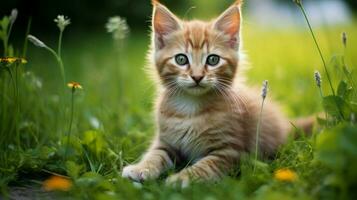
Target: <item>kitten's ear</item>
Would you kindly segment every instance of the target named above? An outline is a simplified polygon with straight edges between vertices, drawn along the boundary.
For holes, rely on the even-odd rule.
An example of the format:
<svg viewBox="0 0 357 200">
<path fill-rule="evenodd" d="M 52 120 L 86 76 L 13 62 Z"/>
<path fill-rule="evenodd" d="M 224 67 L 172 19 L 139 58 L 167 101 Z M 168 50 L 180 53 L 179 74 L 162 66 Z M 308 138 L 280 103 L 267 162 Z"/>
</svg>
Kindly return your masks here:
<svg viewBox="0 0 357 200">
<path fill-rule="evenodd" d="M 217 18 L 214 22 L 214 28 L 219 31 L 220 31 L 229 36 L 230 36 L 229 45 L 233 48 L 237 48 L 238 46 L 239 38 L 241 23 L 241 2 L 242 1 L 238 0 Z"/>
<path fill-rule="evenodd" d="M 181 29 L 181 23 L 179 19 L 170 11 L 163 5 L 158 2 L 157 0 L 153 0 L 152 3 L 153 3 L 153 7 L 152 26 L 153 30 L 155 39 L 155 46 L 160 49 L 164 47 L 164 36 L 169 35 L 169 34 Z"/>
</svg>

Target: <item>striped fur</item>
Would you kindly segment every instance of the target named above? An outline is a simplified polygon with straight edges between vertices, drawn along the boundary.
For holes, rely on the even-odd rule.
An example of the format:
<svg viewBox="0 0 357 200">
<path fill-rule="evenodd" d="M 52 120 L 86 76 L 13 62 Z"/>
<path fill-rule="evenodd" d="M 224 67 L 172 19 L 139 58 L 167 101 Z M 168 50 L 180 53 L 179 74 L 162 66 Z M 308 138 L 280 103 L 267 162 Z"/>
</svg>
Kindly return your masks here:
<svg viewBox="0 0 357 200">
<path fill-rule="evenodd" d="M 258 91 L 247 87 L 239 81 L 242 64 L 239 54 L 241 21 L 240 5 L 239 1 L 226 10 L 220 17 L 209 22 L 180 20 L 165 7 L 154 0 L 152 47 L 149 56 L 150 61 L 160 86 L 158 93 L 155 110 L 158 131 L 150 148 L 139 163 L 125 167 L 122 175 L 135 181 L 143 181 L 149 179 L 154 179 L 177 163 L 186 162 L 188 166 L 176 174 L 168 177 L 167 183 L 179 183 L 185 186 L 191 181 L 216 181 L 229 172 L 238 162 L 242 153 L 254 150 L 255 146 L 255 136 L 261 101 Z M 280 113 L 278 107 L 267 99 L 262 120 L 259 148 L 261 152 L 268 155 L 273 153 L 285 140 L 289 131 L 289 123 Z M 221 57 L 220 63 L 214 68 L 207 66 L 206 59 L 209 54 L 215 54 Z M 190 62 L 185 67 L 178 66 L 174 59 L 175 55 L 182 53 L 186 54 Z M 195 83 L 191 76 L 204 76 L 199 87 L 194 87 Z"/>
</svg>

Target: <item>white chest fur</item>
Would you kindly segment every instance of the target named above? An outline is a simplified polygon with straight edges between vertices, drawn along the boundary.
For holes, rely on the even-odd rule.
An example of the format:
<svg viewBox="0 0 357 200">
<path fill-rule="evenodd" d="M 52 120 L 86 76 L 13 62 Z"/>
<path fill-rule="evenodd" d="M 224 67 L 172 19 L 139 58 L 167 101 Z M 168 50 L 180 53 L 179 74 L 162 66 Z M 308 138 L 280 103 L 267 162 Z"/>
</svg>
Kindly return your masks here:
<svg viewBox="0 0 357 200">
<path fill-rule="evenodd" d="M 206 145 L 207 134 L 210 134 L 216 130 L 223 117 L 223 113 L 205 113 L 199 114 L 202 110 L 202 100 L 198 102 L 198 99 L 192 98 L 178 97 L 165 102 L 166 106 L 168 106 L 178 115 L 167 115 L 160 113 L 158 118 L 160 131 L 160 138 L 186 156 L 190 159 L 195 159 L 201 156 L 206 150 Z M 162 113 L 166 113 L 164 109 Z"/>
</svg>

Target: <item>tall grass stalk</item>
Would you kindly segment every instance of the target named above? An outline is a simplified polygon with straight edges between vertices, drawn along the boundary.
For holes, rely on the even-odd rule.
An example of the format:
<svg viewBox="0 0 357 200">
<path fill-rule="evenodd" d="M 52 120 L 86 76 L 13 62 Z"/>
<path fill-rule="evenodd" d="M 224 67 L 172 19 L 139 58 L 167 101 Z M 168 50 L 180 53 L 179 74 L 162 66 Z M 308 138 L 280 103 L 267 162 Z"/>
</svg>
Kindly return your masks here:
<svg viewBox="0 0 357 200">
<path fill-rule="evenodd" d="M 256 167 L 256 163 L 258 158 L 258 154 L 259 148 L 258 149 L 259 143 L 260 131 L 261 127 L 261 123 L 263 111 L 264 104 L 266 97 L 268 89 L 268 82 L 266 79 L 263 83 L 262 90 L 262 95 L 261 93 L 262 98 L 261 107 L 257 124 L 256 133 L 255 151 L 255 160 L 254 164 L 253 173 L 255 173 Z"/>
<path fill-rule="evenodd" d="M 17 9 L 13 9 L 11 12 L 11 14 L 7 19 L 8 19 L 8 23 L 5 26 L 7 27 L 1 27 L 6 29 L 2 31 L 5 31 L 3 32 L 4 36 L 3 34 L 4 53 L 4 57 L 9 56 L 8 53 L 9 44 L 8 44 L 10 37 L 13 25 L 15 22 L 17 18 L 18 13 Z M 2 19 L 5 20 L 7 20 L 6 19 Z"/>
<path fill-rule="evenodd" d="M 293 1 L 297 4 L 301 11 L 303 15 L 308 26 L 309 30 L 314 42 L 317 49 L 320 57 L 323 64 L 326 75 L 330 86 L 331 91 L 334 97 L 335 96 L 336 96 L 335 90 L 334 90 L 329 72 L 328 71 L 326 62 L 324 58 L 320 47 L 316 37 L 312 28 L 311 24 L 301 0 L 295 0 Z M 336 105 L 339 111 L 341 118 L 344 119 L 344 117 L 340 108 L 335 100 Z"/>
<path fill-rule="evenodd" d="M 24 42 L 23 47 L 22 54 L 22 58 L 26 58 L 27 54 L 28 42 L 27 36 L 29 35 L 31 27 L 32 22 L 32 18 L 30 17 L 28 21 L 27 27 L 26 30 Z"/>
</svg>

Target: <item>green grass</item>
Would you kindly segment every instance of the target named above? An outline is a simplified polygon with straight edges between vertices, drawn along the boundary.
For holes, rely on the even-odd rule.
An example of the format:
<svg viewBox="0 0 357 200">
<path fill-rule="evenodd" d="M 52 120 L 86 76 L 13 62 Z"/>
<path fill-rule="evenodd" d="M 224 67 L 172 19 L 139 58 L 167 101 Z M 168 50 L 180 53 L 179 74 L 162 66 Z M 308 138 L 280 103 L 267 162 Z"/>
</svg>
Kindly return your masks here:
<svg viewBox="0 0 357 200">
<path fill-rule="evenodd" d="M 18 80 L 20 113 L 18 118 L 12 113 L 16 107 L 10 79 L 6 71 L 0 71 L 2 109 L 0 115 L 1 144 L 0 163 L 0 187 L 4 195 L 8 194 L 13 186 L 26 185 L 41 187 L 42 180 L 46 179 L 52 172 L 69 176 L 74 184 L 70 192 L 60 192 L 53 194 L 62 198 L 72 197 L 76 199 L 224 199 L 330 199 L 355 197 L 356 180 L 357 126 L 347 122 L 342 122 L 335 126 L 327 128 L 322 124 L 314 133 L 313 137 L 291 140 L 279 150 L 275 159 L 255 162 L 250 155 L 244 156 L 241 164 L 233 174 L 217 184 L 194 184 L 186 189 L 177 189 L 164 186 L 164 179 L 136 185 L 120 177 L 122 167 L 138 159 L 148 146 L 155 131 L 152 110 L 155 87 L 144 72 L 145 58 L 150 37 L 134 29 L 119 52 L 110 35 L 105 33 L 66 35 L 67 29 L 64 33 L 62 54 L 67 80 L 80 82 L 84 89 L 75 94 L 74 119 L 68 152 L 68 159 L 64 159 L 67 143 L 67 131 L 70 118 L 71 89 L 66 88 L 65 94 L 61 94 L 64 87 L 56 60 L 46 51 L 29 44 L 27 59 L 29 63 L 20 68 Z M 244 30 L 244 48 L 251 64 L 251 69 L 244 75 L 239 73 L 238 76 L 247 76 L 249 84 L 260 87 L 262 80 L 269 80 L 270 89 L 269 94 L 281 104 L 285 113 L 292 118 L 316 114 L 323 111 L 322 100 L 314 80 L 314 70 L 323 71 L 322 63 L 307 29 L 268 30 L 245 23 Z M 357 59 L 354 55 L 357 50 L 357 22 L 349 26 L 318 29 L 317 33 L 325 58 L 338 57 L 343 51 L 340 37 L 342 30 L 349 34 L 346 56 L 348 67 L 355 70 Z M 282 182 L 274 179 L 274 171 L 281 168 L 289 168 L 297 173 L 298 179 L 293 182 Z M 333 59 L 328 65 L 336 90 L 340 80 L 345 79 L 339 62 Z M 323 72 L 323 94 L 331 94 Z M 43 42 L 56 48 L 56 35 Z M 18 131 L 22 143 L 17 145 L 13 130 Z M 15 121 L 15 130 L 9 129 Z M 253 176 L 253 165 L 257 167 Z M 351 101 L 356 102 L 355 96 Z"/>
</svg>

